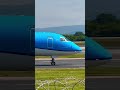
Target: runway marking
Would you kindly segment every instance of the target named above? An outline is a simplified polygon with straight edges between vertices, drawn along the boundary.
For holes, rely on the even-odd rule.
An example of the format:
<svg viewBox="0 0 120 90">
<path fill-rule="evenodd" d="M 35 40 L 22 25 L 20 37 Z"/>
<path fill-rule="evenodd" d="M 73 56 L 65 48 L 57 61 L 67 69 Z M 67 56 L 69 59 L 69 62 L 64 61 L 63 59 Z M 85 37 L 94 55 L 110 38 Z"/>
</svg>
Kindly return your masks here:
<svg viewBox="0 0 120 90">
<path fill-rule="evenodd" d="M 74 60 L 72 59 L 77 60 L 81 60 L 86 58 L 55 58 L 55 60 Z M 51 60 L 51 58 L 35 58 L 35 60 Z"/>
</svg>

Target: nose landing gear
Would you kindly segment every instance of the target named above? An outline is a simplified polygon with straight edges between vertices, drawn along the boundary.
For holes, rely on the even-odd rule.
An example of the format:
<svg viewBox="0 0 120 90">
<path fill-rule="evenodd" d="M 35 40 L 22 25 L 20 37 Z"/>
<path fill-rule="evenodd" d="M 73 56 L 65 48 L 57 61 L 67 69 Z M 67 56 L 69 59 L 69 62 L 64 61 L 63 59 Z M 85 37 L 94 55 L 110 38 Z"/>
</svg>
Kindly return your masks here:
<svg viewBox="0 0 120 90">
<path fill-rule="evenodd" d="M 55 60 L 52 56 L 51 65 L 54 66 L 56 65 Z"/>
</svg>

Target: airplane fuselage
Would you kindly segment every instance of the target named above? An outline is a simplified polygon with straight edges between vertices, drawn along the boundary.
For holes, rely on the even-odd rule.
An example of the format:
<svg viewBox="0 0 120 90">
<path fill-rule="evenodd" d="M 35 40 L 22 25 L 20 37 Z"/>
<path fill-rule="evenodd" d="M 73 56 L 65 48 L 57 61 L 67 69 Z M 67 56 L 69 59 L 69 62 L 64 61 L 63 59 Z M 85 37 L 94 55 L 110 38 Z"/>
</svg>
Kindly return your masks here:
<svg viewBox="0 0 120 90">
<path fill-rule="evenodd" d="M 71 54 L 80 53 L 80 52 L 82 49 L 74 43 L 68 40 L 63 36 L 59 34 L 47 32 L 35 32 L 35 55 L 40 55 L 51 56 L 55 56 L 64 55 Z"/>
</svg>

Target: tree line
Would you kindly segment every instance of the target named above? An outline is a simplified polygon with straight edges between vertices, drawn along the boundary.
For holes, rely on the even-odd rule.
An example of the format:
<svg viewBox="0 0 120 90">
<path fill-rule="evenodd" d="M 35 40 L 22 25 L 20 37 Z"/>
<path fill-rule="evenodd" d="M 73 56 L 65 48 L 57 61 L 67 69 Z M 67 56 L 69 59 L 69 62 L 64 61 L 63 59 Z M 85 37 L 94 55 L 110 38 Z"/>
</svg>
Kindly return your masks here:
<svg viewBox="0 0 120 90">
<path fill-rule="evenodd" d="M 74 34 L 64 34 L 64 36 L 68 39 L 72 41 L 85 41 L 85 34 L 82 32 L 77 32 Z"/>
<path fill-rule="evenodd" d="M 105 36 L 106 37 L 110 37 L 114 36 L 115 37 L 120 36 L 120 19 L 119 19 L 115 16 L 111 14 L 106 14 L 102 13 L 102 14 L 97 15 L 95 19 L 93 20 L 86 20 L 86 35 L 89 36 L 93 37 L 100 36 L 98 37 L 102 36 L 101 37 Z"/>
</svg>

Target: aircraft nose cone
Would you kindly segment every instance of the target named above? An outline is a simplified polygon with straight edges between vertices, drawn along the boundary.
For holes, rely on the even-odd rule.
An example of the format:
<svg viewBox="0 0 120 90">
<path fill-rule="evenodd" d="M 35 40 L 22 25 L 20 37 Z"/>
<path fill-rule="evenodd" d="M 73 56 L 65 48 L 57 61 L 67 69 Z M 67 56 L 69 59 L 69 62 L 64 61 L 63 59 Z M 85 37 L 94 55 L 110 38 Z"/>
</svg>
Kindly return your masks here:
<svg viewBox="0 0 120 90">
<path fill-rule="evenodd" d="M 82 51 L 82 47 L 81 49 L 78 45 L 74 45 L 73 47 L 74 51 Z"/>
</svg>

